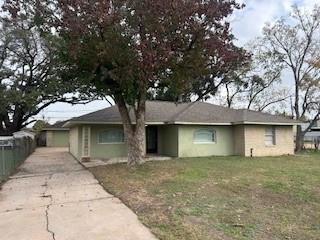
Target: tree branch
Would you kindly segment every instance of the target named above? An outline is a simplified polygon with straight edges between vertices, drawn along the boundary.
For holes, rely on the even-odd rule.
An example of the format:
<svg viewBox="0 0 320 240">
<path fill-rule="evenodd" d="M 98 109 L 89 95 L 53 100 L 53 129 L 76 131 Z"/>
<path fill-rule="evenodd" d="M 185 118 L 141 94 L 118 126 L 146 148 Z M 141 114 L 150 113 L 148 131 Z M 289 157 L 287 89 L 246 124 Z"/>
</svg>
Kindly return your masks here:
<svg viewBox="0 0 320 240">
<path fill-rule="evenodd" d="M 303 131 L 302 130 L 303 134 L 304 136 L 310 129 L 311 131 L 311 129 L 318 120 L 320 120 L 320 107 L 318 111 L 318 112 L 312 120 L 307 128 Z"/>
<path fill-rule="evenodd" d="M 32 120 L 21 125 L 21 128 L 23 128 L 27 126 L 32 123 L 38 121 L 35 119 L 33 120 Z"/>
<path fill-rule="evenodd" d="M 259 111 L 263 111 L 268 107 L 271 105 L 281 102 L 285 101 L 286 100 L 292 96 L 286 96 L 288 97 L 284 97 L 270 102 L 261 107 L 259 107 Z"/>
</svg>

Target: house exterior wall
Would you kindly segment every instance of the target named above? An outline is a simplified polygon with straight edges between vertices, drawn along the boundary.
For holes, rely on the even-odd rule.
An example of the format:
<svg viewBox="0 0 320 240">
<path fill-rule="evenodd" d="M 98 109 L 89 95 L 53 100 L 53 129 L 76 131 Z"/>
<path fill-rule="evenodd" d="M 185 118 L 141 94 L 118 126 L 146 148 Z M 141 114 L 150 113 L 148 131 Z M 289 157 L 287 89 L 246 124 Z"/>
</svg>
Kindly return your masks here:
<svg viewBox="0 0 320 240">
<path fill-rule="evenodd" d="M 293 130 L 292 126 L 275 126 L 276 142 L 275 146 L 265 146 L 265 133 L 266 125 L 244 125 L 240 126 L 234 126 L 234 152 L 238 155 L 251 156 L 251 148 L 252 150 L 253 156 L 277 156 L 281 155 L 294 154 L 294 145 Z"/>
<path fill-rule="evenodd" d="M 68 147 L 69 145 L 69 130 L 48 130 L 46 136 L 46 141 L 47 147 Z"/>
<path fill-rule="evenodd" d="M 245 153 L 245 130 L 244 125 L 243 125 L 232 126 L 233 130 L 233 141 L 234 151 L 234 155 L 244 155 Z"/>
<path fill-rule="evenodd" d="M 176 125 L 166 125 L 162 126 L 158 126 L 158 154 L 174 157 L 178 157 L 178 133 L 179 127 Z"/>
<path fill-rule="evenodd" d="M 83 133 L 82 128 L 83 130 L 83 126 L 79 126 L 78 129 L 78 159 L 81 160 L 83 153 L 83 141 L 82 141 L 83 139 L 82 135 Z"/>
<path fill-rule="evenodd" d="M 194 157 L 217 156 L 239 155 L 246 156 L 250 156 L 251 152 L 250 150 L 253 149 L 253 156 L 274 156 L 279 155 L 294 154 L 293 130 L 291 126 L 275 126 L 276 130 L 276 146 L 265 146 L 265 131 L 266 125 L 249 125 L 227 126 L 166 125 L 158 125 L 158 154 L 174 157 Z M 90 125 L 90 158 L 106 159 L 113 158 L 121 158 L 127 156 L 127 143 L 113 144 L 98 144 L 98 136 L 99 132 L 112 128 L 122 128 L 122 125 Z M 82 159 L 82 132 L 83 126 L 75 127 L 70 130 L 70 153 L 79 159 Z M 206 129 L 216 130 L 216 143 L 194 143 L 193 138 L 195 130 Z M 55 138 L 50 133 L 49 138 Z"/>
<path fill-rule="evenodd" d="M 80 144 L 81 140 L 81 136 L 79 130 L 80 132 L 80 127 L 74 127 L 70 129 L 69 135 L 70 143 L 69 150 L 70 152 L 75 158 L 80 159 L 81 155 L 81 151 L 80 153 L 81 148 Z"/>
<path fill-rule="evenodd" d="M 122 157 L 126 157 L 127 155 L 127 146 L 126 142 L 117 144 L 99 144 L 98 141 L 98 136 L 99 132 L 110 129 L 118 128 L 122 129 L 122 125 L 98 125 L 94 126 L 95 125 L 91 126 L 91 134 L 90 157 L 93 158 L 104 159 Z"/>
<path fill-rule="evenodd" d="M 51 147 L 53 144 L 53 139 L 52 141 L 53 137 L 53 131 L 51 131 L 47 130 L 46 133 L 46 145 L 47 147 Z"/>
<path fill-rule="evenodd" d="M 207 126 L 179 125 L 179 137 L 178 144 L 179 157 L 194 157 L 215 156 L 222 156 L 233 155 L 233 140 L 232 127 L 228 126 Z M 216 143 L 194 143 L 193 138 L 194 132 L 199 129 L 210 129 L 216 131 Z"/>
<path fill-rule="evenodd" d="M 121 125 L 91 125 L 90 148 L 90 158 L 102 159 L 117 158 L 127 157 L 127 146 L 126 142 L 119 144 L 98 144 L 98 136 L 99 132 L 110 129 L 119 128 L 123 129 Z M 178 157 L 178 126 L 174 125 L 168 125 L 164 126 L 158 125 L 158 154 L 174 157 Z M 72 128 L 70 132 L 70 149 L 71 154 L 75 156 L 78 160 L 82 158 L 82 129 L 84 125 Z"/>
</svg>

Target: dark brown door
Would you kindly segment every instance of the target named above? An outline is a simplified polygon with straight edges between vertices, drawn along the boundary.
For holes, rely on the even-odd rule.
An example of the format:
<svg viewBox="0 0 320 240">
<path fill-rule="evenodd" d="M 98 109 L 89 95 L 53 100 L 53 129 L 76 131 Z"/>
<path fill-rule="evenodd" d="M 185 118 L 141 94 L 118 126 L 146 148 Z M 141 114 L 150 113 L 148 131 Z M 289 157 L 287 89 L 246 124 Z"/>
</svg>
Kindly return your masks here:
<svg viewBox="0 0 320 240">
<path fill-rule="evenodd" d="M 146 129 L 146 141 L 147 153 L 157 153 L 158 149 L 158 130 L 157 126 L 148 126 Z"/>
</svg>

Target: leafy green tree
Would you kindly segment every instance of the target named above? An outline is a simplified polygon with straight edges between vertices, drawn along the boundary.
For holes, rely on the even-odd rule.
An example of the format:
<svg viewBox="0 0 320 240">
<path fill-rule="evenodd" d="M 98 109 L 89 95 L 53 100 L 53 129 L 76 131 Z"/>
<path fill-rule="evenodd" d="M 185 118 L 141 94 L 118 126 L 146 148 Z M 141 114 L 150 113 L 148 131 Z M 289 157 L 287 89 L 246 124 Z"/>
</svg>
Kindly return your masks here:
<svg viewBox="0 0 320 240">
<path fill-rule="evenodd" d="M 246 55 L 244 50 L 234 45 L 227 18 L 234 10 L 241 7 L 233 0 L 210 0 L 206 1 L 198 0 L 125 0 L 113 1 L 109 0 L 77 1 L 63 0 L 59 1 L 44 1 L 38 4 L 44 20 L 43 28 L 51 32 L 53 26 L 55 31 L 64 42 L 63 51 L 69 73 L 75 73 L 74 79 L 87 86 L 94 86 L 97 91 L 102 92 L 106 96 L 111 96 L 117 105 L 122 119 L 128 147 L 128 164 L 133 165 L 142 163 L 145 151 L 144 147 L 145 131 L 145 114 L 146 102 L 149 90 L 168 89 L 176 96 L 192 94 L 199 100 L 209 94 L 214 94 L 223 81 L 224 74 L 234 68 L 243 61 Z M 13 15 L 19 16 L 19 10 L 24 1 L 8 1 L 7 5 Z"/>
<path fill-rule="evenodd" d="M 19 16 L 11 17 L 7 14 L 8 9 L 6 4 L 1 12 L 0 29 L 0 135 L 11 135 L 13 132 L 18 131 L 36 120 L 32 120 L 32 117 L 36 115 L 49 105 L 58 102 L 76 103 L 87 100 L 81 97 L 72 95 L 66 95 L 66 93 L 74 92 L 77 88 L 74 82 L 64 81 L 60 72 L 64 65 L 60 65 L 60 56 L 57 54 L 60 42 L 59 38 L 51 34 L 44 34 L 38 26 L 37 17 L 28 9 L 27 4 L 21 6 Z"/>
<path fill-rule="evenodd" d="M 33 126 L 32 129 L 37 132 L 40 132 L 45 128 L 50 125 L 47 121 L 43 120 L 37 120 Z"/>
<path fill-rule="evenodd" d="M 168 101 L 175 102 L 191 102 L 191 93 L 177 96 L 179 95 L 173 90 L 168 88 L 159 88 L 155 90 L 149 90 L 147 94 L 147 99 L 150 100 Z"/>
</svg>

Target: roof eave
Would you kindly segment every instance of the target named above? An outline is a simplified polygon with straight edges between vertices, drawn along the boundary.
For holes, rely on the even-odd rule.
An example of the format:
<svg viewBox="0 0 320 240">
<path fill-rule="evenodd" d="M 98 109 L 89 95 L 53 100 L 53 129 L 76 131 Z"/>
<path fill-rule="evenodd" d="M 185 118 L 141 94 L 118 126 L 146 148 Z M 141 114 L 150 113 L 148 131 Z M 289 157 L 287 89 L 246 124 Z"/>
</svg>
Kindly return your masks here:
<svg viewBox="0 0 320 240">
<path fill-rule="evenodd" d="M 68 128 L 78 125 L 90 124 L 95 125 L 121 125 L 124 123 L 120 122 L 103 122 L 85 121 L 69 121 L 62 126 L 64 127 L 70 127 Z M 149 125 L 163 125 L 167 123 L 163 122 L 148 122 L 148 121 L 144 124 Z M 135 122 L 132 123 L 135 124 Z"/>
<path fill-rule="evenodd" d="M 59 131 L 66 131 L 70 129 L 66 127 L 61 127 L 63 128 L 45 128 L 41 130 L 44 131 L 54 131 L 52 130 Z"/>
<path fill-rule="evenodd" d="M 228 126 L 233 124 L 227 122 L 223 123 L 205 122 L 189 122 L 177 121 L 173 121 L 171 122 L 167 122 L 167 124 L 182 125 L 215 125 Z"/>
<path fill-rule="evenodd" d="M 299 125 L 302 123 L 294 122 L 264 122 L 251 122 L 247 121 L 233 122 L 222 122 L 218 123 L 210 122 L 190 122 L 178 121 L 158 122 L 152 122 L 148 121 L 144 124 L 149 125 L 163 125 L 167 124 L 178 125 L 204 125 L 221 126 L 242 125 L 269 125 L 290 126 Z M 83 121 L 69 121 L 62 126 L 65 128 L 70 128 L 77 125 L 91 124 L 92 125 L 122 125 L 122 122 L 103 122 Z M 135 122 L 132 123 L 135 124 Z"/>
</svg>

